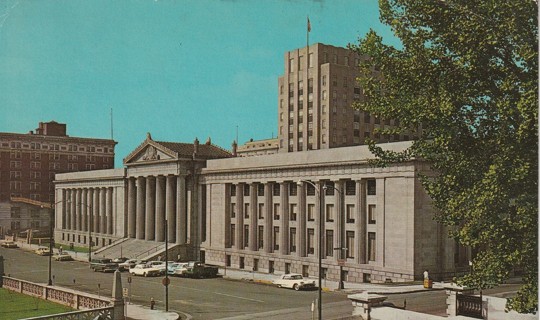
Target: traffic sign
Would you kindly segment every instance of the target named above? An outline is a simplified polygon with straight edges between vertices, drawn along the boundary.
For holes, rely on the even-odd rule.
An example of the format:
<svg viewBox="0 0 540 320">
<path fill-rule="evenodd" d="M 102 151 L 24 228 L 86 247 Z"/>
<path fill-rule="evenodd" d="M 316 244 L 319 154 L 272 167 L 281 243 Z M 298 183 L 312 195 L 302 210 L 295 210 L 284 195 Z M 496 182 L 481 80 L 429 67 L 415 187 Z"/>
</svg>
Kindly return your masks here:
<svg viewBox="0 0 540 320">
<path fill-rule="evenodd" d="M 338 265 L 340 266 L 344 266 L 346 262 L 346 259 L 338 259 Z"/>
<path fill-rule="evenodd" d="M 129 292 L 128 288 L 123 288 L 123 297 L 127 297 L 129 296 Z"/>
<path fill-rule="evenodd" d="M 170 283 L 170 279 L 168 277 L 164 277 L 166 278 L 163 278 L 162 283 L 164 286 L 168 286 Z"/>
</svg>

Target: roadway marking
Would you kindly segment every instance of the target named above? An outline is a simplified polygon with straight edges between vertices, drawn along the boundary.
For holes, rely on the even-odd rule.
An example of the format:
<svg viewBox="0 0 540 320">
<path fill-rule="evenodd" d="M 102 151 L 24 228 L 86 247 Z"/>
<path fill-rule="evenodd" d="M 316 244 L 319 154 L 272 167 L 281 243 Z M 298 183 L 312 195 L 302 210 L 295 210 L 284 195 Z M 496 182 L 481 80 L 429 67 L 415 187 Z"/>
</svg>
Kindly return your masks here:
<svg viewBox="0 0 540 320">
<path fill-rule="evenodd" d="M 253 299 L 241 297 L 227 294 L 215 292 L 213 292 L 214 294 L 226 296 L 235 298 L 240 299 L 252 301 L 257 302 L 264 303 L 264 301 Z"/>
</svg>

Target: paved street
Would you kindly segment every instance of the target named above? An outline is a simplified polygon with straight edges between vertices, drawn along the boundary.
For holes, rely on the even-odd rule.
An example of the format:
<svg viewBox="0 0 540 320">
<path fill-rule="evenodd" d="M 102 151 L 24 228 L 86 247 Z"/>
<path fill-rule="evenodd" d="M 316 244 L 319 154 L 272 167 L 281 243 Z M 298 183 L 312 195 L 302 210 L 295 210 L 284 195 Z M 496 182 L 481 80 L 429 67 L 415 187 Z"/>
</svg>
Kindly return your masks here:
<svg viewBox="0 0 540 320">
<path fill-rule="evenodd" d="M 210 319 L 233 318 L 240 319 L 244 316 L 248 318 L 280 319 L 293 317 L 297 319 L 311 319 L 310 305 L 317 294 L 317 290 L 298 292 L 266 285 L 218 278 L 212 279 L 199 279 L 171 278 L 171 284 L 169 288 L 169 310 L 177 312 L 185 318 L 202 319 Z M 68 262 L 60 262 L 52 261 L 54 285 L 62 286 L 102 295 L 110 296 L 112 288 L 112 273 L 92 272 L 86 263 L 76 261 Z M 8 249 L 0 248 L 0 255 L 4 256 L 5 273 L 11 276 L 35 282 L 46 283 L 48 279 L 48 257 L 42 257 L 30 252 L 19 249 Z M 149 278 L 137 277 L 132 277 L 130 291 L 132 295 L 132 301 L 137 304 L 148 305 L 151 297 L 155 299 L 158 308 L 164 309 L 165 290 L 161 282 L 162 277 Z M 351 314 L 352 308 L 351 304 L 343 293 L 323 293 L 325 315 L 335 317 Z M 122 282 L 124 287 L 130 287 L 127 280 L 128 275 L 125 271 L 122 275 Z"/>
</svg>

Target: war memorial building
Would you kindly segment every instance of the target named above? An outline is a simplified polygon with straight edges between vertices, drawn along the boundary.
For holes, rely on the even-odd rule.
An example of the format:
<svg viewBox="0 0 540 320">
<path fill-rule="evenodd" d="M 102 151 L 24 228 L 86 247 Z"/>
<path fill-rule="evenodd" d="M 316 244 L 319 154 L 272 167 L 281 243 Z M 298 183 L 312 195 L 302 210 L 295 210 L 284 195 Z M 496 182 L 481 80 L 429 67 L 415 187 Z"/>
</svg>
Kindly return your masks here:
<svg viewBox="0 0 540 320">
<path fill-rule="evenodd" d="M 210 139 L 201 144 L 197 139 L 192 143 L 162 142 L 150 135 L 124 159 L 124 168 L 57 174 L 55 184 L 56 199 L 55 240 L 60 243 L 91 246 L 97 255 L 148 258 L 164 255 L 164 241 L 168 240 L 170 257 L 185 260 L 201 260 L 210 264 L 268 273 L 295 272 L 317 277 L 319 240 L 323 243 L 323 265 L 326 278 L 349 281 L 360 282 L 408 281 L 421 278 L 425 268 L 436 278 L 448 278 L 467 267 L 468 252 L 449 239 L 447 229 L 434 220 L 434 209 L 418 178 L 418 173 L 429 171 L 429 165 L 418 159 L 381 168 L 371 166 L 368 162 L 373 156 L 363 142 L 368 135 L 383 143 L 383 148 L 398 151 L 408 147 L 414 134 L 388 137 L 377 136 L 374 128 L 398 125 L 395 121 L 377 119 L 350 107 L 353 99 L 363 99 L 355 81 L 355 66 L 360 58 L 346 49 L 315 43 L 306 58 L 306 47 L 285 53 L 285 75 L 278 80 L 278 138 L 249 142 L 242 146 L 234 144 L 230 152 L 212 144 Z M 318 227 L 322 218 L 323 228 Z"/>
</svg>

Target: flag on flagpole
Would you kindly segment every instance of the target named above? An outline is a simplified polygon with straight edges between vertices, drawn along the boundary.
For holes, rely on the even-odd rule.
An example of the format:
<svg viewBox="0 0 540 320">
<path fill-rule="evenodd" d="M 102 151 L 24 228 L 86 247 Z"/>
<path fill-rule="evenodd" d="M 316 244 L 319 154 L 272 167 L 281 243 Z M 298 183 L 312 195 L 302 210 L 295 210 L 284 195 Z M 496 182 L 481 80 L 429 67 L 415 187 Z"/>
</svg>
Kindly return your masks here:
<svg viewBox="0 0 540 320">
<path fill-rule="evenodd" d="M 307 31 L 310 32 L 311 30 L 311 26 L 309 18 L 309 15 L 307 18 Z"/>
</svg>

